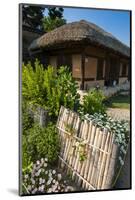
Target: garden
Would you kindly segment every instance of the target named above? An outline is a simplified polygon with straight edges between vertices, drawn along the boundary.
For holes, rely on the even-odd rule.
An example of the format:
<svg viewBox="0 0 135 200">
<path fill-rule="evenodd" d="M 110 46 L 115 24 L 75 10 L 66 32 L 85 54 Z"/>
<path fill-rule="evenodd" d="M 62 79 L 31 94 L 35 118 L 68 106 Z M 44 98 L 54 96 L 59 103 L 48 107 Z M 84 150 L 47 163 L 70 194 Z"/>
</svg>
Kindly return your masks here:
<svg viewBox="0 0 135 200">
<path fill-rule="evenodd" d="M 84 96 L 83 102 L 80 103 L 80 97 L 77 91 L 77 85 L 70 72 L 67 66 L 60 66 L 56 72 L 52 65 L 45 68 L 37 59 L 34 64 L 28 63 L 22 65 L 22 194 L 29 194 L 54 193 L 77 191 L 83 190 L 79 185 L 77 186 L 72 179 L 72 175 L 70 173 L 65 175 L 65 173 L 58 167 L 59 157 L 61 149 L 61 144 L 56 124 L 57 124 L 58 119 L 61 106 L 71 110 L 72 111 L 77 113 L 82 121 L 86 119 L 91 120 L 95 123 L 97 127 L 104 128 L 113 133 L 115 137 L 114 142 L 118 144 L 120 153 L 118 159 L 119 167 L 118 172 L 124 164 L 124 160 L 129 142 L 129 125 L 127 121 L 117 121 L 108 116 L 106 112 L 107 108 L 105 103 L 107 100 L 100 89 L 96 88 L 89 91 L 87 95 Z M 46 111 L 46 116 L 44 125 L 42 125 L 34 113 L 36 113 L 37 109 Z M 85 154 L 80 154 L 80 162 L 85 162 Z M 67 127 L 68 131 L 72 132 L 72 127 Z"/>
</svg>

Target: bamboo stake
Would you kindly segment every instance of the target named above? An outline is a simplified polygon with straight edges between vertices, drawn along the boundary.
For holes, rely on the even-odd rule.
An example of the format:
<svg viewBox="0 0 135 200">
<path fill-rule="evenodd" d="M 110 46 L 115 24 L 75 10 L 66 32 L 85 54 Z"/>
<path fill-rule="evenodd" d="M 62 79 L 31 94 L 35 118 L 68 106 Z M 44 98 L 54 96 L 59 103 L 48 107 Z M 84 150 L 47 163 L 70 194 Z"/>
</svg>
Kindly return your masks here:
<svg viewBox="0 0 135 200">
<path fill-rule="evenodd" d="M 96 165 L 95 177 L 94 184 L 96 188 L 97 186 L 98 177 L 99 173 L 100 165 L 102 157 L 102 151 L 101 151 L 103 148 L 102 144 L 103 146 L 103 140 L 102 142 L 103 137 L 103 133 L 101 129 L 99 129 L 99 133 L 98 144 L 97 145 L 99 149 L 98 152 L 98 159 Z"/>
<path fill-rule="evenodd" d="M 63 158 L 66 162 L 67 150 L 68 152 L 68 147 L 70 143 L 69 139 L 71 136 L 65 134 L 65 147 L 63 155 Z M 68 125 L 72 126 L 73 117 L 73 113 L 71 112 L 70 112 L 68 117 L 67 124 Z"/>
<path fill-rule="evenodd" d="M 87 179 L 89 183 L 90 181 L 92 170 L 94 159 L 93 150 L 93 146 L 91 149 L 91 156 L 89 168 L 88 178 Z M 92 133 L 91 138 L 91 144 L 94 144 L 95 139 L 96 137 L 95 138 L 96 132 L 96 127 L 94 124 L 92 128 L 92 132 L 91 135 Z"/>
<path fill-rule="evenodd" d="M 86 174 L 88 170 L 88 158 L 90 154 L 88 153 L 89 151 L 89 146 L 87 143 L 85 147 L 85 152 L 87 153 L 86 158 L 83 162 L 82 168 L 80 174 L 84 177 L 86 178 Z M 84 139 L 84 140 L 88 142 L 88 138 L 89 130 L 90 127 L 88 121 L 89 120 L 85 120 L 85 127 L 84 132 L 85 130 Z M 87 187 L 86 188 L 86 183 L 84 182 L 83 181 L 82 186 L 85 190 Z"/>
<path fill-rule="evenodd" d="M 103 174 L 103 173 L 106 160 L 106 158 L 107 154 L 104 152 L 103 153 L 102 161 L 101 165 L 99 177 L 104 175 Z M 107 135 L 105 143 L 104 151 L 106 151 L 107 151 L 107 147 L 109 136 L 109 134 L 105 132 L 106 136 Z M 102 180 L 100 177 L 100 183 L 99 181 L 98 186 L 101 190 L 102 182 L 103 176 L 102 178 Z"/>
<path fill-rule="evenodd" d="M 94 167 L 95 161 L 97 164 L 97 149 L 96 149 L 93 147 L 92 153 L 93 159 L 92 165 L 91 168 L 91 175 L 89 180 L 92 185 L 94 185 L 93 180 L 94 176 L 93 178 L 95 170 L 95 165 Z M 97 128 L 95 132 L 95 137 L 93 146 L 94 146 L 96 147 L 98 142 L 99 132 L 99 128 Z"/>
<path fill-rule="evenodd" d="M 100 189 L 101 175 L 102 170 L 101 172 L 101 170 L 102 160 L 104 152 L 102 152 L 100 151 L 99 159 L 98 166 L 98 178 L 97 182 L 96 186 L 97 184 L 97 189 Z M 101 145 L 101 149 L 105 150 L 104 149 L 105 145 L 105 140 L 107 135 L 105 133 L 105 129 L 102 133 L 101 131 L 102 135 Z"/>
<path fill-rule="evenodd" d="M 90 181 L 93 186 L 95 185 L 97 177 L 97 166 L 99 158 L 100 150 L 96 149 L 95 150 L 95 156 L 94 160 L 93 167 L 91 174 L 91 178 Z M 99 148 L 100 146 L 101 141 L 101 137 L 100 128 L 97 128 L 96 133 L 97 137 L 96 135 L 97 138 L 95 138 L 95 142 L 94 146 Z"/>
<path fill-rule="evenodd" d="M 108 147 L 108 151 L 110 154 L 108 154 L 106 161 L 105 169 L 104 174 L 103 180 L 102 184 L 101 189 L 107 189 L 105 187 L 105 183 L 106 181 L 109 168 L 110 158 L 111 158 L 111 153 L 113 142 L 113 135 L 114 134 L 110 133 L 110 139 Z"/>
<path fill-rule="evenodd" d="M 63 159 L 66 160 L 66 155 L 69 142 L 70 135 L 66 135 L 65 133 L 66 139 L 65 150 L 63 155 Z M 72 121 L 72 114 L 73 113 L 69 114 L 69 116 L 67 120 L 66 125 L 71 125 Z"/>
</svg>

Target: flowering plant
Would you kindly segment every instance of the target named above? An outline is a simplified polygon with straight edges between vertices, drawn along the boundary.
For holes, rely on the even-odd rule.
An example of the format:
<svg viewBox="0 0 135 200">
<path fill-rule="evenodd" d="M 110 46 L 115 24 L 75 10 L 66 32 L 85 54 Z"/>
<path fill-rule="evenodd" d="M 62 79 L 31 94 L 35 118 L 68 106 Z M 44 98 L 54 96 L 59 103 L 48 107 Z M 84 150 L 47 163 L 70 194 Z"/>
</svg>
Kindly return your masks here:
<svg viewBox="0 0 135 200">
<path fill-rule="evenodd" d="M 61 173 L 58 173 L 58 171 L 54 169 L 50 169 L 48 163 L 48 159 L 46 158 L 41 158 L 41 160 L 37 160 L 36 163 L 33 164 L 31 172 L 23 175 L 23 193 L 26 194 L 33 194 L 48 193 L 65 192 L 72 191 L 74 190 L 72 186 L 68 186 L 66 181 L 62 179 L 62 177 Z"/>
</svg>

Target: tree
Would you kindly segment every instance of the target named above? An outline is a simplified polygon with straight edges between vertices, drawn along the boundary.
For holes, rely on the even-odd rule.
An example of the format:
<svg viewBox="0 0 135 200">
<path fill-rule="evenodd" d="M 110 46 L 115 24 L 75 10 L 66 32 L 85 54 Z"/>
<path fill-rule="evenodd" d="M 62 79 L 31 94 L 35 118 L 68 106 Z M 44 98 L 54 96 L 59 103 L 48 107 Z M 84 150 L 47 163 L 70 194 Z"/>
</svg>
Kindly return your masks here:
<svg viewBox="0 0 135 200">
<path fill-rule="evenodd" d="M 48 12 L 49 10 L 48 15 L 49 15 L 51 19 L 59 18 L 63 18 L 63 13 L 64 9 L 60 7 L 61 8 L 54 7 L 52 8 L 48 8 Z"/>
<path fill-rule="evenodd" d="M 56 28 L 61 26 L 67 23 L 66 22 L 66 21 L 67 20 L 58 18 L 52 19 L 49 17 L 44 17 L 42 21 L 43 23 L 43 28 L 45 32 L 48 32 L 55 29 Z"/>
<path fill-rule="evenodd" d="M 45 32 L 48 32 L 52 30 L 65 24 L 66 24 L 66 21 L 63 17 L 63 13 L 64 9 L 63 8 L 51 7 L 53 8 L 48 8 L 48 16 L 45 16 L 42 20 L 42 25 Z"/>
<path fill-rule="evenodd" d="M 23 19 L 23 24 L 28 25 L 33 28 L 36 28 L 41 29 L 42 27 L 42 23 L 43 13 L 45 10 L 46 9 L 40 6 L 35 6 L 23 5 L 22 9 Z"/>
</svg>

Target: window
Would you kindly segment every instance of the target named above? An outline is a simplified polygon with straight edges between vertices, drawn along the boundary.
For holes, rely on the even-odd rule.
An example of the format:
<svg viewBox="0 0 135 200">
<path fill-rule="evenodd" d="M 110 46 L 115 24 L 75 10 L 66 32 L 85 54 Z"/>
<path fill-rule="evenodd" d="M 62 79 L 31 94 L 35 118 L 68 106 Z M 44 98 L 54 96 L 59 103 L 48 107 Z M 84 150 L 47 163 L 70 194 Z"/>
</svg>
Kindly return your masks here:
<svg viewBox="0 0 135 200">
<path fill-rule="evenodd" d="M 103 78 L 104 64 L 104 59 L 102 58 L 98 58 L 97 72 L 97 80 L 102 80 Z"/>
<path fill-rule="evenodd" d="M 89 57 L 91 56 L 85 58 L 85 71 L 84 69 L 85 73 L 84 75 L 85 79 L 89 80 L 87 79 L 91 80 L 95 80 L 97 75 L 97 65 L 98 59 L 94 57 Z"/>
<path fill-rule="evenodd" d="M 122 65 L 122 70 L 121 75 L 123 76 L 127 76 L 127 66 L 124 62 Z"/>
<path fill-rule="evenodd" d="M 62 54 L 58 56 L 57 61 L 57 66 L 59 67 L 63 65 L 64 66 L 68 66 L 71 70 L 72 68 L 72 59 L 71 55 L 64 55 Z"/>
</svg>

